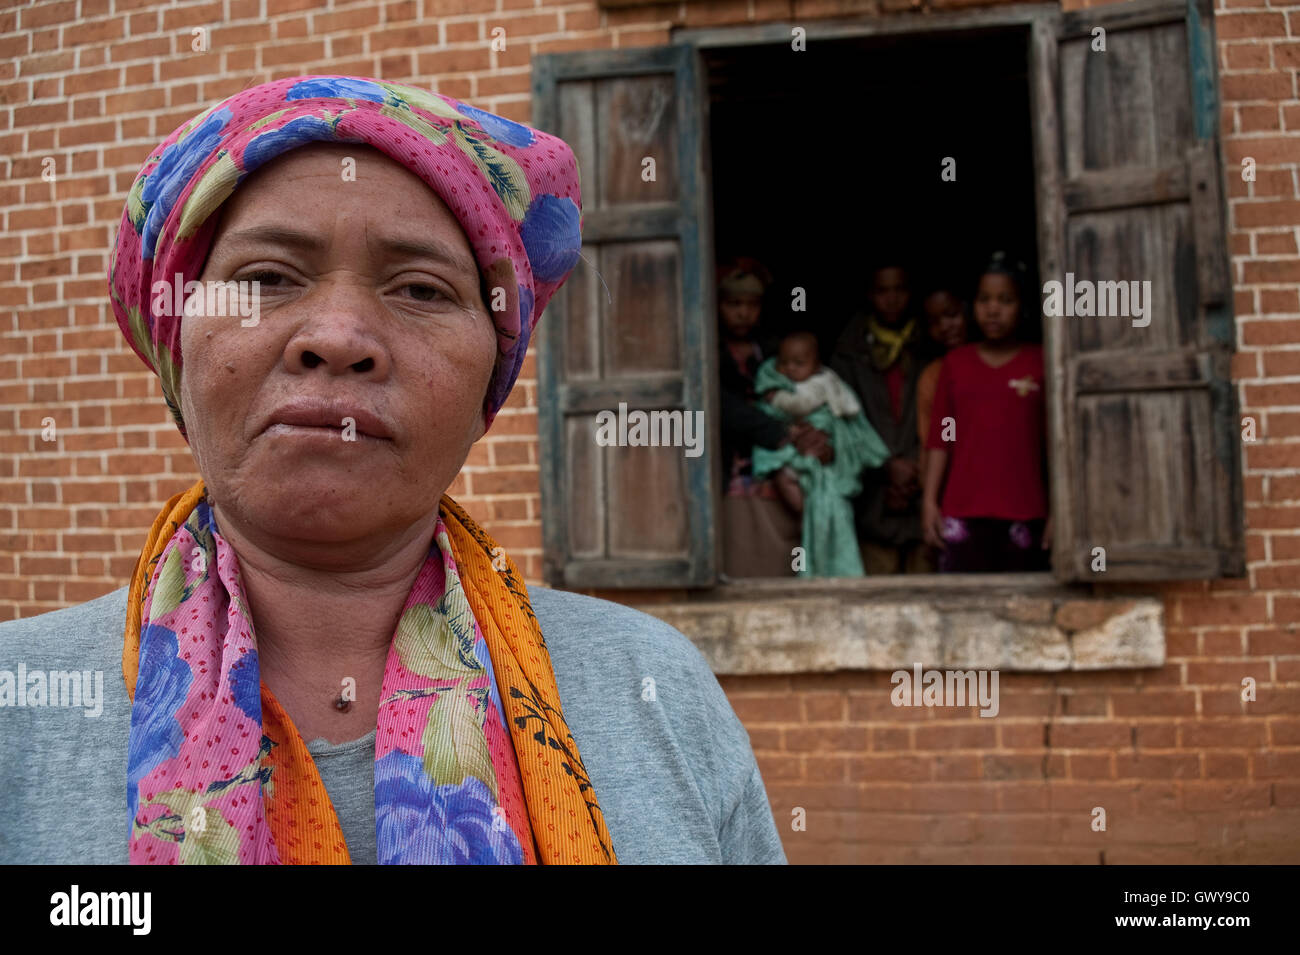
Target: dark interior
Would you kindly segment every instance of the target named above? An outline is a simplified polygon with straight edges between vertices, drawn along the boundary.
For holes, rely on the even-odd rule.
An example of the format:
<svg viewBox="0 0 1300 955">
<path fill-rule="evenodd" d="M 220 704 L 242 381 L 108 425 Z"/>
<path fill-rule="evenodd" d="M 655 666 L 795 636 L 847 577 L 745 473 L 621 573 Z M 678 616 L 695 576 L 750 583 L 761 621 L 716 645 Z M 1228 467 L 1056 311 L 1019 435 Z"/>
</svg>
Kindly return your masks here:
<svg viewBox="0 0 1300 955">
<path fill-rule="evenodd" d="M 803 327 L 817 332 L 825 359 L 849 316 L 864 300 L 872 266 L 887 259 L 910 266 L 914 307 L 930 282 L 956 283 L 968 301 L 979 269 L 994 249 L 1007 249 L 1029 266 L 1031 287 L 1037 287 L 1035 189 L 1027 64 L 1028 32 L 1020 28 L 810 41 L 808 51 L 793 52 L 787 44 L 732 47 L 705 52 L 709 81 L 715 248 L 718 256 L 753 255 L 770 268 L 775 280 L 764 306 L 762 335 Z M 792 314 L 790 291 L 796 285 L 807 290 L 807 311 Z M 956 182 L 941 181 L 941 163 L 946 156 L 956 158 Z M 1026 338 L 1038 340 L 1038 328 L 1026 327 Z"/>
</svg>

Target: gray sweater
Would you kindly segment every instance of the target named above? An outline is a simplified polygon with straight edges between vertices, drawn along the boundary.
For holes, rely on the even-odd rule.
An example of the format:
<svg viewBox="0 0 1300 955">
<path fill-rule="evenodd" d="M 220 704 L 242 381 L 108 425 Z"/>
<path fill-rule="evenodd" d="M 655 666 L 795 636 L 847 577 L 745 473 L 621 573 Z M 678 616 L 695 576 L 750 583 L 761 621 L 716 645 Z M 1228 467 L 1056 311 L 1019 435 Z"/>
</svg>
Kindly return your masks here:
<svg viewBox="0 0 1300 955">
<path fill-rule="evenodd" d="M 748 736 L 703 657 L 683 634 L 657 619 L 617 604 L 561 591 L 533 587 L 529 596 L 550 650 L 563 710 L 593 784 L 620 863 L 782 863 L 786 861 Z M 127 592 L 125 587 L 90 602 L 32 618 L 0 623 L 0 688 L 9 670 L 13 687 L 21 664 L 30 680 L 34 671 L 88 671 L 87 694 L 101 674 L 103 688 L 97 699 L 74 706 L 30 705 L 30 700 L 0 691 L 0 863 L 123 864 L 127 861 L 126 762 L 131 712 L 120 667 Z M 334 745 L 319 739 L 308 744 L 337 813 L 354 863 L 376 863 L 373 791 L 374 732 L 360 740 Z M 643 699 L 643 680 L 654 679 L 654 701 Z"/>
</svg>

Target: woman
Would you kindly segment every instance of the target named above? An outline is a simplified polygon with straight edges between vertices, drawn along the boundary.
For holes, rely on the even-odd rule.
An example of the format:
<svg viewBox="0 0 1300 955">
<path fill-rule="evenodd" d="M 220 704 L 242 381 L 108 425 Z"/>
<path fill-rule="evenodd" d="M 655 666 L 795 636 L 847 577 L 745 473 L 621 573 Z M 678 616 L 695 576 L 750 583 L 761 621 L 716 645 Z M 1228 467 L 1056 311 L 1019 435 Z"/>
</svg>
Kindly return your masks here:
<svg viewBox="0 0 1300 955">
<path fill-rule="evenodd" d="M 113 309 L 133 348 L 160 377 L 165 399 L 203 479 L 162 507 L 128 587 L 87 604 L 0 627 L 4 648 L 34 669 L 104 670 L 103 716 L 95 721 L 30 707 L 4 709 L 0 754 L 23 782 L 0 787 L 0 861 L 176 863 L 556 863 L 785 861 L 747 737 L 703 659 L 679 632 L 638 612 L 591 598 L 527 588 L 505 554 L 444 492 L 510 392 L 539 314 L 578 260 L 581 209 L 576 162 L 563 141 L 451 99 L 396 84 L 351 77 L 291 77 L 238 93 L 178 129 L 149 157 L 131 189 L 109 268 Z M 212 289 L 257 281 L 251 314 L 213 307 Z M 178 312 L 171 285 L 197 285 Z"/>
<path fill-rule="evenodd" d="M 827 463 L 834 457 L 829 435 L 804 423 L 784 424 L 757 408 L 754 382 L 757 369 L 772 347 L 765 349 L 756 338 L 763 296 L 772 279 L 764 266 L 753 258 L 741 257 L 721 262 L 717 271 L 722 460 L 725 494 L 723 499 L 724 571 L 731 577 L 790 577 L 797 569 L 793 552 L 802 542 L 801 516 L 783 501 L 772 479 L 754 480 L 751 459 L 755 445 L 771 449 L 793 442 L 799 451 Z"/>
</svg>

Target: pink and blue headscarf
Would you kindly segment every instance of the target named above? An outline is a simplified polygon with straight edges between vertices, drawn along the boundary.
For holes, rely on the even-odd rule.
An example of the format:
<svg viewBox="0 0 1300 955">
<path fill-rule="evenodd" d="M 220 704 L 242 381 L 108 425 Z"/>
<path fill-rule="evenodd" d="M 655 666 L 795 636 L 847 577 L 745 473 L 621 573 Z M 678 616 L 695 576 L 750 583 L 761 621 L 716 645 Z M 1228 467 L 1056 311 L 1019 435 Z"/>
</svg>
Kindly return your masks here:
<svg viewBox="0 0 1300 955">
<path fill-rule="evenodd" d="M 218 219 L 214 214 L 252 171 L 289 150 L 313 142 L 365 143 L 422 178 L 456 216 L 471 246 L 486 289 L 504 289 L 505 309 L 488 311 L 497 326 L 498 358 L 484 403 L 489 426 L 515 383 L 535 325 L 548 301 L 576 265 L 581 245 L 581 201 L 577 163 L 570 147 L 559 138 L 438 94 L 391 82 L 346 76 L 299 76 L 250 88 L 214 105 L 176 130 L 148 156 L 131 189 L 110 261 L 109 284 L 116 319 L 132 348 L 160 377 L 164 397 L 183 436 L 188 437 L 180 403 L 181 315 L 154 314 L 152 289 L 155 281 L 196 280 L 205 264 Z"/>
</svg>

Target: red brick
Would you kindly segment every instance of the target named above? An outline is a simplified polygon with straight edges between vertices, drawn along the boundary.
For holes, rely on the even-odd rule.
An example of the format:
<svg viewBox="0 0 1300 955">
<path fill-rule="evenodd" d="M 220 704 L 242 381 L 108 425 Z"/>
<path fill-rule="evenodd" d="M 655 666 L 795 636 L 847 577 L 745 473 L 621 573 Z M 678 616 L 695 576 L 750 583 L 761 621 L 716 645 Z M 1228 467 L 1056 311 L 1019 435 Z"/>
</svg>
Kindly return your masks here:
<svg viewBox="0 0 1300 955">
<path fill-rule="evenodd" d="M 1269 105 L 1244 105 L 1237 108 L 1238 124 L 1239 131 L 1245 133 L 1281 130 L 1281 120 L 1280 111 L 1277 105 Z"/>
<path fill-rule="evenodd" d="M 1300 313 L 1300 292 L 1293 289 L 1260 289 L 1260 312 L 1264 314 L 1273 314 Z"/>
<path fill-rule="evenodd" d="M 1228 70 L 1251 70 L 1266 69 L 1271 66 L 1268 45 L 1249 41 L 1234 43 L 1220 43 L 1220 49 L 1224 51 L 1225 63 Z"/>
<path fill-rule="evenodd" d="M 1266 623 L 1268 619 L 1266 598 L 1258 596 L 1223 595 L 1210 598 L 1179 598 L 1178 605 L 1181 623 L 1195 625 Z M 1252 527 L 1269 525 L 1251 520 Z M 1300 508 L 1295 517 L 1300 521 Z M 1260 512 L 1266 509 L 1253 509 Z M 1270 509 L 1276 511 L 1283 509 Z"/>
<path fill-rule="evenodd" d="M 20 27 L 24 30 L 30 30 L 37 27 L 73 23 L 76 19 L 76 0 L 66 0 L 66 2 L 48 2 L 29 7 L 23 7 L 20 11 Z"/>
<path fill-rule="evenodd" d="M 911 789 L 911 803 L 917 811 L 928 812 L 962 811 L 969 812 L 975 811 L 990 812 L 995 809 L 996 793 L 994 789 L 986 785 L 946 784 L 918 784 Z"/>
<path fill-rule="evenodd" d="M 1274 65 L 1279 68 L 1292 69 L 1300 68 L 1300 42 L 1271 43 L 1274 59 Z"/>
<path fill-rule="evenodd" d="M 865 727 L 792 727 L 785 730 L 786 747 L 792 752 L 815 753 L 854 751 L 866 751 L 869 747 L 869 736 Z"/>
<path fill-rule="evenodd" d="M 1272 805 L 1278 808 L 1300 808 L 1300 783 L 1275 782 L 1272 786 Z"/>
<path fill-rule="evenodd" d="M 745 725 L 771 723 L 781 724 L 802 722 L 803 717 L 800 699 L 792 694 L 781 696 L 742 696 L 731 698 L 730 702 L 734 712 Z"/>
<path fill-rule="evenodd" d="M 1253 100 L 1279 100 L 1292 98 L 1294 86 L 1292 74 L 1282 71 L 1220 75 L 1221 94 L 1225 102 L 1239 102 Z M 1242 146 L 1240 142 L 1228 141 L 1226 150 L 1233 165 L 1240 166 L 1241 155 L 1250 155 L 1249 145 L 1244 153 L 1231 147 Z"/>
<path fill-rule="evenodd" d="M 1180 722 L 1178 727 L 1180 747 L 1191 749 L 1222 748 L 1240 748 L 1262 746 L 1266 744 L 1266 729 L 1259 721 L 1231 720 L 1206 720 L 1191 722 Z"/>
<path fill-rule="evenodd" d="M 1245 201 L 1234 201 L 1231 205 L 1233 222 L 1237 228 L 1247 229 L 1285 226 L 1295 222 L 1300 211 L 1300 203 L 1293 198 L 1293 189 L 1287 176 L 1279 185 L 1272 185 L 1282 195 L 1273 197 L 1264 191 L 1261 198 Z M 1248 259 L 1244 262 L 1242 280 L 1246 284 L 1265 284 L 1292 281 L 1288 276 L 1294 276 L 1294 260 L 1265 261 Z M 1262 177 L 1265 188 L 1278 181 L 1271 177 Z M 1252 140 L 1258 144 L 1262 140 Z"/>
<path fill-rule="evenodd" d="M 375 26 L 379 23 L 379 11 L 377 7 L 365 6 L 329 12 L 317 12 L 312 15 L 313 33 L 322 34 L 360 30 Z"/>
<path fill-rule="evenodd" d="M 438 23 L 434 21 L 418 25 L 406 24 L 390 29 L 370 31 L 369 36 L 371 52 L 379 53 L 394 49 L 405 49 L 417 47 L 438 47 L 441 43 Z M 489 64 L 485 50 L 481 59 L 485 68 Z"/>
<path fill-rule="evenodd" d="M 1215 31 L 1219 40 L 1248 38 L 1253 39 L 1268 37 L 1285 37 L 1287 33 L 1286 20 L 1282 13 L 1268 12 L 1231 13 L 1218 12 L 1214 18 Z"/>
<path fill-rule="evenodd" d="M 1177 735 L 1176 727 L 1172 722 L 1163 721 L 1157 722 L 1143 721 L 1129 727 L 1130 736 L 1134 746 L 1142 750 L 1161 749 L 1170 749 L 1176 747 Z"/>
<path fill-rule="evenodd" d="M 618 48 L 629 48 L 664 45 L 671 42 L 671 32 L 666 28 L 661 29 L 642 30 L 626 29 L 617 31 L 616 38 Z"/>
<path fill-rule="evenodd" d="M 914 733 L 914 745 L 917 751 L 956 749 L 992 749 L 996 744 L 996 733 L 991 721 L 982 719 L 977 723 L 961 725 L 949 724 L 917 727 Z"/>
<path fill-rule="evenodd" d="M 1162 754 L 1161 753 L 1120 753 L 1116 755 L 1116 771 L 1120 779 L 1134 778 L 1168 779 L 1197 778 L 1200 774 L 1200 766 L 1199 757 L 1193 754 Z"/>
<path fill-rule="evenodd" d="M 1216 752 L 1207 752 L 1202 756 L 1203 774 L 1206 779 L 1246 779 L 1250 775 L 1248 758 L 1244 754 Z"/>
<path fill-rule="evenodd" d="M 975 780 L 984 777 L 983 760 L 974 754 L 937 754 L 929 757 L 933 780 L 940 781 Z"/>
<path fill-rule="evenodd" d="M 1183 799 L 1185 808 L 1190 812 L 1223 811 L 1237 811 L 1268 808 L 1270 789 L 1267 784 L 1204 782 L 1187 782 L 1184 789 Z"/>
<path fill-rule="evenodd" d="M 279 44 L 262 48 L 262 64 L 265 69 L 283 65 L 300 64 L 309 60 L 316 60 L 325 58 L 324 40 L 312 40 L 307 42 Z"/>
<path fill-rule="evenodd" d="M 930 780 L 932 775 L 932 768 L 929 759 L 917 756 L 881 756 L 871 755 L 854 757 L 848 764 L 849 781 L 858 782 L 922 782 Z"/>
<path fill-rule="evenodd" d="M 1115 779 L 1114 756 L 1107 754 L 1072 753 L 1068 755 L 1054 753 L 1048 758 L 1046 775 L 1050 778 L 1068 777 L 1079 780 Z"/>
<path fill-rule="evenodd" d="M 1300 750 L 1253 753 L 1251 757 L 1253 777 L 1258 780 L 1264 780 L 1281 778 L 1294 779 L 1300 778 Z"/>
<path fill-rule="evenodd" d="M 1043 756 L 1024 754 L 988 754 L 983 757 L 983 770 L 984 778 L 990 780 L 1017 780 L 1042 778 L 1044 761 Z"/>
<path fill-rule="evenodd" d="M 1280 284 L 1300 281 L 1300 258 L 1248 261 L 1243 264 L 1242 271 L 1243 281 L 1249 284 Z M 1251 212 L 1250 218 L 1257 218 L 1260 224 L 1276 224 L 1300 217 L 1300 202 L 1282 201 L 1271 201 L 1237 207 Z M 1242 218 L 1248 218 L 1243 210 Z"/>
<path fill-rule="evenodd" d="M 833 782 L 839 782 L 848 781 L 848 773 L 850 762 L 850 758 L 839 755 L 811 755 L 803 757 L 804 771 L 804 778 L 812 781 Z"/>
<path fill-rule="evenodd" d="M 499 469 L 492 471 L 476 472 L 473 477 L 475 495 L 504 494 L 513 494 L 525 492 L 536 492 L 540 485 L 539 473 L 535 467 L 530 469 Z"/>
<path fill-rule="evenodd" d="M 844 694 L 824 694 L 816 693 L 805 695 L 804 700 L 807 721 L 812 722 L 843 722 L 847 708 Z"/>
<path fill-rule="evenodd" d="M 686 5 L 684 25 L 690 27 L 743 23 L 748 19 L 748 0 L 714 0 L 708 3 Z M 806 11 L 810 0 L 793 0 L 797 18 L 814 17 L 821 14 Z M 811 0 L 811 2 L 825 2 L 825 0 Z"/>
<path fill-rule="evenodd" d="M 1107 722 L 1056 722 L 1051 727 L 1051 745 L 1053 749 L 1111 749 L 1127 745 L 1130 740 L 1130 734 L 1126 725 Z"/>
<path fill-rule="evenodd" d="M 63 31 L 62 39 L 64 48 L 93 43 L 98 44 L 124 36 L 124 21 L 120 18 L 114 17 L 104 20 L 83 21 L 66 26 Z"/>
<path fill-rule="evenodd" d="M 1300 320 L 1285 320 L 1272 319 L 1242 322 L 1241 327 L 1243 342 L 1247 345 L 1259 346 L 1300 343 Z"/>
<path fill-rule="evenodd" d="M 1112 708 L 1116 717 L 1158 716 L 1194 715 L 1195 711 L 1196 693 L 1186 690 L 1150 690 L 1139 693 L 1115 694 L 1111 697 Z"/>
<path fill-rule="evenodd" d="M 1251 656 L 1262 656 L 1278 654 L 1289 655 L 1300 654 L 1300 634 L 1276 629 L 1252 630 L 1248 636 L 1248 651 Z"/>
</svg>

